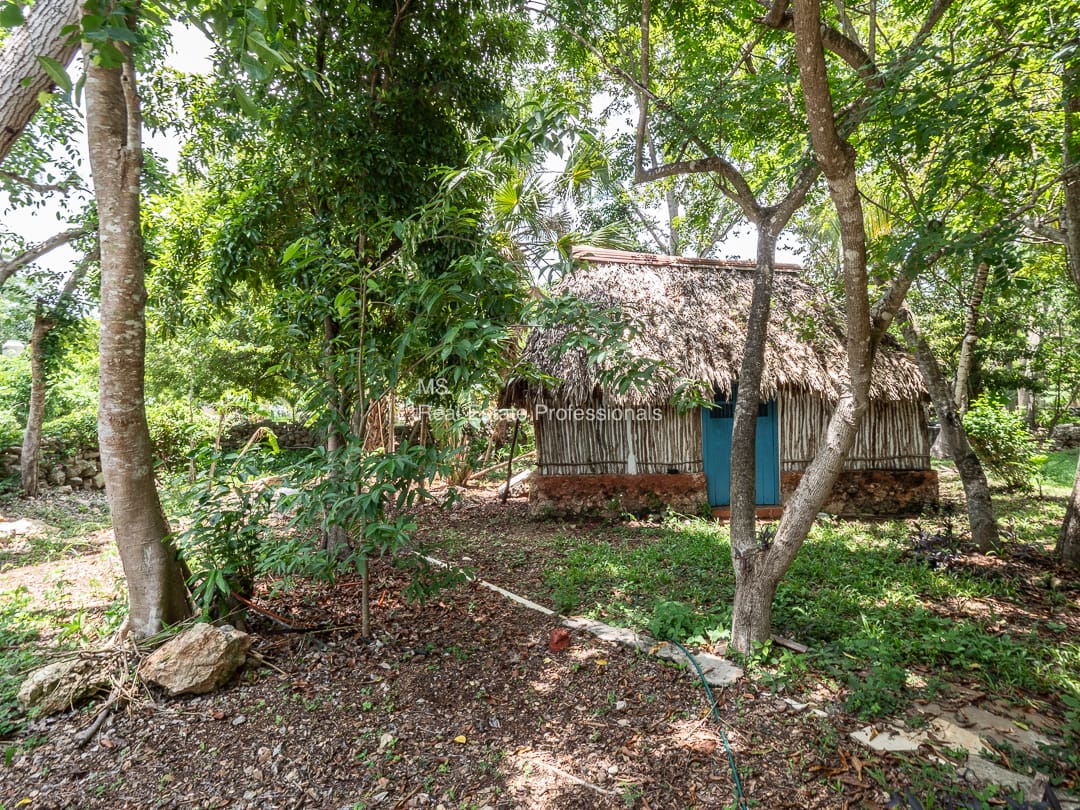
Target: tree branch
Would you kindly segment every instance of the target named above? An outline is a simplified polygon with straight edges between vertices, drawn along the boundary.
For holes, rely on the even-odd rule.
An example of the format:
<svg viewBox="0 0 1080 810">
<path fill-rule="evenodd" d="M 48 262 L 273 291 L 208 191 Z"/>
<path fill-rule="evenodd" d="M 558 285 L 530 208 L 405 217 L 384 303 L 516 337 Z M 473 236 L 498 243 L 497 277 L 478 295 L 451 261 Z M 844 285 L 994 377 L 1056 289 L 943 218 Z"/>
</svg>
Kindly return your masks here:
<svg viewBox="0 0 1080 810">
<path fill-rule="evenodd" d="M 54 320 L 58 318 L 67 300 L 71 298 L 87 273 L 91 265 L 100 261 L 100 246 L 95 243 L 94 249 L 78 262 L 62 288 L 49 318 Z"/>
<path fill-rule="evenodd" d="M 55 84 L 38 60 L 39 55 L 49 56 L 66 67 L 78 46 L 79 37 L 70 32 L 79 23 L 81 0 L 57 0 L 57 2 L 37 2 L 29 10 L 26 23 L 13 29 L 0 48 L 0 163 L 2 163 L 40 106 L 41 94 L 50 90 Z"/>
<path fill-rule="evenodd" d="M 74 190 L 85 190 L 85 187 L 79 182 L 73 181 L 62 184 L 46 184 L 38 183 L 29 178 L 11 171 L 0 169 L 0 176 L 31 189 L 41 194 L 52 193 L 56 193 L 67 194 Z"/>
<path fill-rule="evenodd" d="M 915 36 L 902 52 L 901 57 L 905 58 L 909 56 L 920 47 L 946 12 L 951 7 L 953 0 L 934 0 L 926 19 Z"/>
<path fill-rule="evenodd" d="M 770 7 L 765 17 L 761 18 L 761 22 L 768 27 L 775 28 L 779 26 L 781 21 L 785 16 L 789 16 L 787 10 L 790 4 L 789 0 L 776 0 Z"/>
<path fill-rule="evenodd" d="M 634 183 L 641 183 L 678 174 L 710 172 L 716 173 L 721 180 L 720 189 L 723 194 L 740 206 L 750 222 L 759 223 L 763 210 L 744 176 L 731 162 L 715 154 L 694 131 L 672 106 L 647 87 L 625 69 L 613 63 L 581 34 L 567 27 L 542 7 L 529 6 L 530 9 L 552 21 L 555 25 L 598 59 L 610 74 L 620 79 L 632 90 L 670 114 L 683 129 L 690 141 L 708 157 L 702 159 L 711 163 L 711 168 L 689 168 L 701 161 L 680 161 L 660 167 L 644 169 L 641 150 L 636 153 Z"/>
<path fill-rule="evenodd" d="M 1067 235 L 1065 229 L 1055 228 L 1041 223 L 1030 221 L 1023 221 L 1024 228 L 1034 235 L 1055 244 L 1063 245 L 1067 245 Z"/>
<path fill-rule="evenodd" d="M 20 254 L 10 259 L 4 260 L 0 264 L 0 287 L 4 284 L 14 273 L 60 246 L 71 242 L 90 233 L 90 230 L 83 228 L 76 228 L 60 233 L 41 243 L 27 249 Z"/>
<path fill-rule="evenodd" d="M 885 85 L 875 63 L 859 43 L 832 27 L 822 24 L 821 29 L 821 38 L 825 49 L 835 54 L 855 70 L 869 87 L 879 89 Z M 789 12 L 779 17 L 775 24 L 770 25 L 771 10 L 769 15 L 755 20 L 760 23 L 776 29 L 790 32 L 794 32 L 794 15 Z"/>
</svg>

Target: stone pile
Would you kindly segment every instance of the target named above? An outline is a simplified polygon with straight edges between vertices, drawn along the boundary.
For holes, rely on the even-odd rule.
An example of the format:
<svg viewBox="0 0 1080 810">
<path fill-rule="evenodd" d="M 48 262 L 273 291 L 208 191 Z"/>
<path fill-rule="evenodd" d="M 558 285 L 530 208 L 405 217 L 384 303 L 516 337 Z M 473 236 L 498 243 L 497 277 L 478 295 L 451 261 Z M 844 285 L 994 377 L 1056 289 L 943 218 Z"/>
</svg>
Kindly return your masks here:
<svg viewBox="0 0 1080 810">
<path fill-rule="evenodd" d="M 299 423 L 291 422 L 280 422 L 269 420 L 260 420 L 251 422 L 242 422 L 227 429 L 222 439 L 222 447 L 229 450 L 236 450 L 241 449 L 258 429 L 265 428 L 273 432 L 277 438 L 278 445 L 283 448 L 310 448 L 320 443 L 320 439 L 316 437 L 310 429 Z"/>
<path fill-rule="evenodd" d="M 54 439 L 44 439 L 42 445 L 42 455 L 44 459 L 39 465 L 39 479 L 42 484 L 56 488 L 62 492 L 71 492 L 77 490 L 102 490 L 105 484 L 100 463 L 100 455 L 97 450 L 89 449 L 80 451 L 74 455 L 56 460 L 63 447 Z M 4 449 L 1 463 L 4 475 L 17 477 L 20 473 L 21 447 L 16 444 Z"/>
<path fill-rule="evenodd" d="M 1051 437 L 1054 450 L 1065 450 L 1080 447 L 1080 424 L 1064 424 L 1055 426 Z"/>
</svg>

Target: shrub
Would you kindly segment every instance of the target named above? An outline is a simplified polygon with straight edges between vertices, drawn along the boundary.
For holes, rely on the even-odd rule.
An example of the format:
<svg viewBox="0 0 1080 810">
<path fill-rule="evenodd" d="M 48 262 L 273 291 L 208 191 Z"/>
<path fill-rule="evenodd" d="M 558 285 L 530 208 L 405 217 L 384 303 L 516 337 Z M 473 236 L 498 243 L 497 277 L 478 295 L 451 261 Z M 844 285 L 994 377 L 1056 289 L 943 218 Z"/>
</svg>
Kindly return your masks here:
<svg viewBox="0 0 1080 810">
<path fill-rule="evenodd" d="M 984 464 L 1011 489 L 1028 488 L 1038 468 L 1034 458 L 1037 450 L 1032 436 L 1019 412 L 1005 407 L 999 400 L 983 395 L 972 404 L 963 419 L 965 431 L 971 444 Z"/>
<path fill-rule="evenodd" d="M 8 446 L 21 444 L 23 428 L 11 412 L 4 410 L 0 410 L 0 446 Z"/>
<path fill-rule="evenodd" d="M 655 607 L 649 625 L 649 629 L 653 636 L 659 639 L 671 639 L 682 642 L 691 636 L 703 633 L 705 622 L 690 605 L 679 601 L 661 601 Z"/>
<path fill-rule="evenodd" d="M 151 440 L 156 454 L 164 466 L 171 469 L 187 460 L 193 448 L 203 444 L 212 444 L 214 439 L 217 427 L 216 423 L 198 411 L 192 421 L 188 407 L 178 403 L 149 404 L 146 410 Z"/>
<path fill-rule="evenodd" d="M 251 595 L 261 552 L 270 545 L 271 533 L 269 518 L 273 503 L 273 490 L 259 482 L 260 470 L 256 452 L 243 459 L 237 453 L 217 454 L 207 451 L 207 455 L 214 455 L 224 470 L 218 480 L 202 475 L 181 494 L 180 503 L 191 520 L 190 526 L 176 535 L 177 546 L 191 573 L 189 583 L 197 604 L 206 620 L 221 618 L 234 607 L 234 594 L 246 598 Z"/>
<path fill-rule="evenodd" d="M 187 459 L 192 448 L 204 443 L 212 443 L 216 425 L 205 417 L 198 414 L 194 424 L 190 421 L 186 407 L 175 404 L 147 406 L 147 417 L 152 444 L 156 455 L 166 467 L 171 468 Z M 59 451 L 61 455 L 70 456 L 84 450 L 98 448 L 96 408 L 86 408 L 46 422 L 42 429 L 43 438 L 56 440 L 60 445 Z M 0 419 L 0 432 L 6 424 Z"/>
<path fill-rule="evenodd" d="M 14 357 L 0 357 L 0 410 L 3 414 L 2 422 L 6 425 L 10 423 L 17 424 L 21 434 L 21 426 L 25 425 L 30 398 L 31 378 L 28 351 Z"/>
<path fill-rule="evenodd" d="M 97 448 L 97 418 L 96 409 L 91 408 L 73 412 L 61 417 L 46 422 L 42 427 L 42 433 L 43 439 L 55 439 L 61 444 L 61 453 L 65 455 L 73 455 L 83 450 Z"/>
</svg>

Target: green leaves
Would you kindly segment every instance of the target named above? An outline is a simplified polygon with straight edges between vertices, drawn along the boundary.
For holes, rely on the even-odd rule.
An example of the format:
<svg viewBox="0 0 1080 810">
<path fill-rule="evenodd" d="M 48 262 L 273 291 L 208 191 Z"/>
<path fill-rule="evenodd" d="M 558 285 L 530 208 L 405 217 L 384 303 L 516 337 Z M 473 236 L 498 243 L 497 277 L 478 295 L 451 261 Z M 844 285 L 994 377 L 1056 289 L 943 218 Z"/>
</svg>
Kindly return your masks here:
<svg viewBox="0 0 1080 810">
<path fill-rule="evenodd" d="M 0 28 L 13 28 L 25 23 L 25 18 L 20 7 L 16 2 L 8 2 L 0 3 Z"/>
<path fill-rule="evenodd" d="M 73 87 L 71 79 L 66 70 L 65 66 L 55 59 L 51 57 L 43 55 L 38 55 L 37 60 L 47 74 L 60 89 L 66 94 L 70 93 Z"/>
<path fill-rule="evenodd" d="M 98 13 L 87 13 L 82 16 L 82 38 L 92 45 L 95 61 L 105 67 L 116 67 L 124 63 L 127 58 L 122 50 L 115 43 L 123 43 L 128 46 L 137 46 L 141 41 L 139 34 L 129 26 L 128 14 L 129 10 L 118 7 L 107 11 L 103 8 L 98 9 Z"/>
<path fill-rule="evenodd" d="M 969 440 L 978 453 L 980 460 L 989 467 L 992 472 L 1001 477 L 1010 489 L 1030 488 L 1035 474 L 1040 464 L 1036 462 L 1036 446 L 1020 412 L 1006 407 L 994 398 L 983 396 L 976 400 L 964 415 L 963 422 Z"/>
</svg>

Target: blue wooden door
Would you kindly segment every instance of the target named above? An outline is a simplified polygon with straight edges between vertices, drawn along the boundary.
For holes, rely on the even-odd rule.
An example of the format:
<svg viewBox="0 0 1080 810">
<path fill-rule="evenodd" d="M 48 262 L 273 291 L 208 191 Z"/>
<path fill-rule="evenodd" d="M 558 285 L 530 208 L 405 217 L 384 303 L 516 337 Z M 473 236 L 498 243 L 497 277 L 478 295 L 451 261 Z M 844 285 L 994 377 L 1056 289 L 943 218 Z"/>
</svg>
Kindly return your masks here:
<svg viewBox="0 0 1080 810">
<path fill-rule="evenodd" d="M 703 458 L 710 506 L 725 506 L 730 504 L 730 475 L 731 441 L 736 389 L 730 400 L 718 395 L 711 409 L 702 408 Z M 756 492 L 755 503 L 759 505 L 774 505 L 780 503 L 778 415 L 776 399 L 760 403 L 757 422 L 755 462 L 756 476 Z"/>
</svg>

